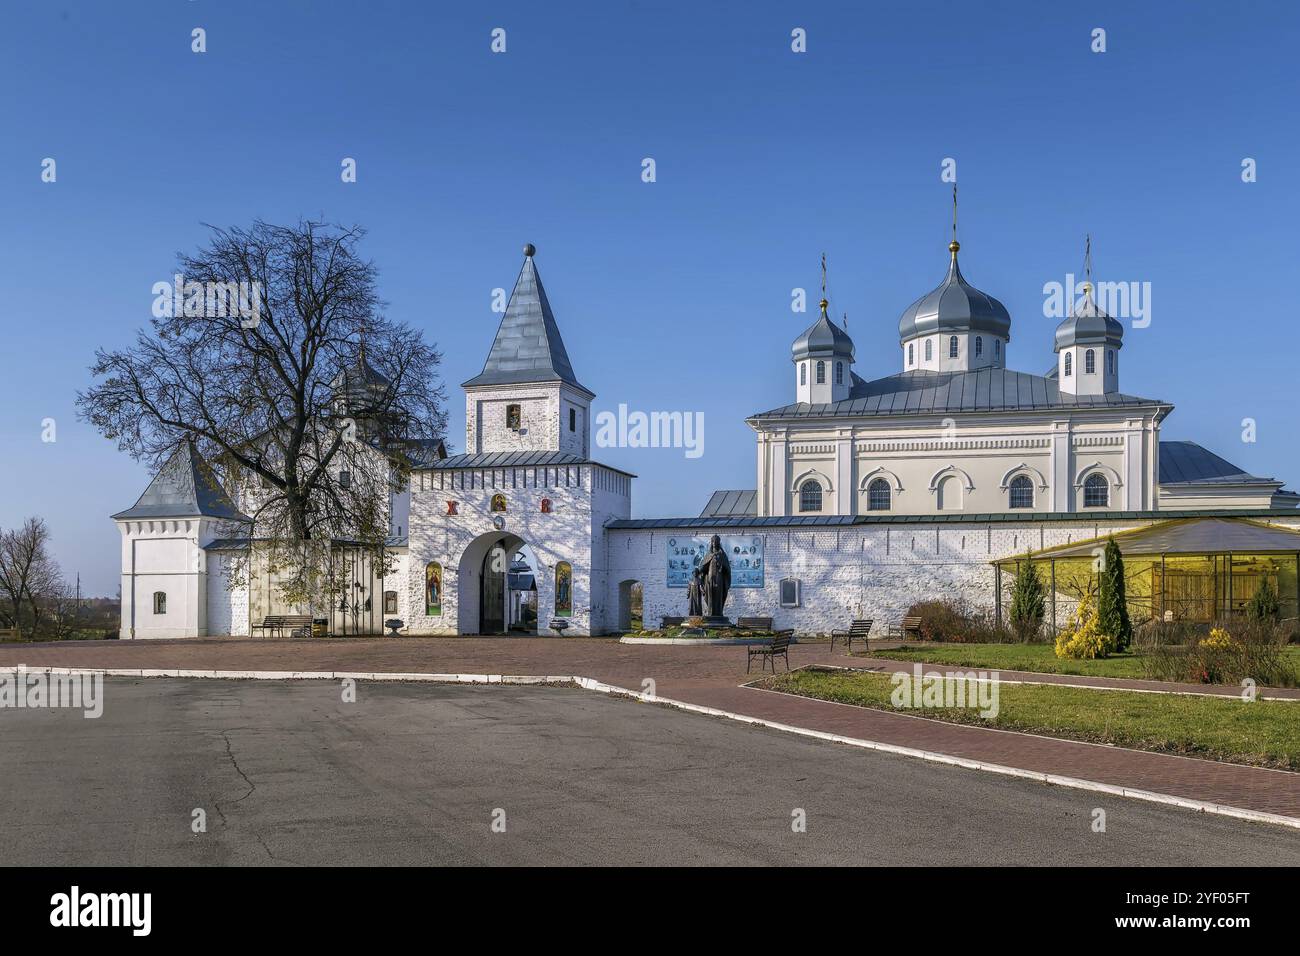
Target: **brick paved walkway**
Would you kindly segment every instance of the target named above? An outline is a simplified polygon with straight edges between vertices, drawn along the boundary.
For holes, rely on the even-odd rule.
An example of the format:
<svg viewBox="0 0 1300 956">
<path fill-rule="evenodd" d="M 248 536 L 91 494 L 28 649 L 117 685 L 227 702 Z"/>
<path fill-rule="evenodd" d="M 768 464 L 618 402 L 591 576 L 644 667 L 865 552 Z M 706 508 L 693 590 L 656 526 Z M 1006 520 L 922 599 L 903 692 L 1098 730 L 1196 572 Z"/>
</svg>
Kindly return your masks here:
<svg viewBox="0 0 1300 956">
<path fill-rule="evenodd" d="M 235 638 L 180 641 L 96 642 L 0 646 L 0 666 L 16 665 L 121 668 L 175 668 L 237 670 L 351 671 L 583 676 L 639 692 L 648 678 L 661 697 L 810 729 L 1027 770 L 1055 774 L 1300 819 L 1300 774 L 1290 773 L 939 722 L 916 717 L 789 696 L 738 686 L 746 680 L 744 648 L 628 645 L 594 639 L 456 638 L 269 640 Z M 790 665 L 899 666 L 902 662 L 855 658 L 825 645 L 794 645 Z M 1103 685 L 1150 685 L 1140 681 L 1103 681 Z M 1032 674 L 1035 680 L 1056 676 Z"/>
</svg>

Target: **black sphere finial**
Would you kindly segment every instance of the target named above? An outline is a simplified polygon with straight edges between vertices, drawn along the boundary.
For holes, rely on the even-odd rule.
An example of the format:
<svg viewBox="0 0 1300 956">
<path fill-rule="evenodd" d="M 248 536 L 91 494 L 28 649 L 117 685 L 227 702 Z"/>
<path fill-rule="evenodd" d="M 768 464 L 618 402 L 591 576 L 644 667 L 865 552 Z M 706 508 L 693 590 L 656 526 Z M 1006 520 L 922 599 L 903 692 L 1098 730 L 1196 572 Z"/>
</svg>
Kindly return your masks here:
<svg viewBox="0 0 1300 956">
<path fill-rule="evenodd" d="M 528 243 L 524 245 L 523 251 L 525 256 L 530 258 L 535 255 L 536 249 L 532 243 Z"/>
</svg>

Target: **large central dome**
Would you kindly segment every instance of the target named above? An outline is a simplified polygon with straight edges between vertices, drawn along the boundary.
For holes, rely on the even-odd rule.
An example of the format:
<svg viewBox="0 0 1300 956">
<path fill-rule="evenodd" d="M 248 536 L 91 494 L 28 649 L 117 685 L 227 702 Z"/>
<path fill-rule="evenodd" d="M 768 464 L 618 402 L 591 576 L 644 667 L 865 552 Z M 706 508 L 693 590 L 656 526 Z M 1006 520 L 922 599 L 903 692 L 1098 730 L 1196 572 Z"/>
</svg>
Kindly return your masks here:
<svg viewBox="0 0 1300 956">
<path fill-rule="evenodd" d="M 1008 311 L 1000 301 L 973 287 L 962 276 L 957 259 L 958 244 L 955 240 L 949 247 L 952 255 L 949 271 L 943 282 L 935 289 L 916 301 L 903 311 L 899 321 L 899 334 L 902 343 L 925 334 L 955 332 L 981 332 L 1009 340 L 1011 319 Z"/>
</svg>

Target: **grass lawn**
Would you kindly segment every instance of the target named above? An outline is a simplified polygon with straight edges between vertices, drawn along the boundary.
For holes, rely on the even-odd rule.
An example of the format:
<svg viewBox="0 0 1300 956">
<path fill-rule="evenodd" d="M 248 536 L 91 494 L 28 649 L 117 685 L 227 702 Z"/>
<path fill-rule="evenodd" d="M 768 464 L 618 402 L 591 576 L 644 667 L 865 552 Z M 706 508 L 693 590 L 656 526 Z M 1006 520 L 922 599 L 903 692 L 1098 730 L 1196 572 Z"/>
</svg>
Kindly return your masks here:
<svg viewBox="0 0 1300 956">
<path fill-rule="evenodd" d="M 1146 750 L 1208 758 L 1294 771 L 1300 770 L 1300 702 L 1235 700 L 1182 695 L 1104 691 L 1046 685 L 999 685 L 998 714 L 986 720 L 973 708 L 929 708 L 898 711 L 924 717 Z M 893 711 L 893 680 L 885 674 L 805 669 L 769 678 L 759 683 L 768 689 L 842 703 Z"/>
<path fill-rule="evenodd" d="M 1098 677 L 1129 678 L 1146 678 L 1140 655 L 1125 653 L 1098 660 L 1074 660 L 1057 658 L 1051 644 L 935 644 L 922 647 L 907 647 L 894 650 L 872 651 L 869 656 L 898 660 L 1004 670 L 1012 670 Z M 1291 646 L 1284 649 L 1283 656 L 1293 671 L 1300 671 L 1300 647 Z"/>
</svg>

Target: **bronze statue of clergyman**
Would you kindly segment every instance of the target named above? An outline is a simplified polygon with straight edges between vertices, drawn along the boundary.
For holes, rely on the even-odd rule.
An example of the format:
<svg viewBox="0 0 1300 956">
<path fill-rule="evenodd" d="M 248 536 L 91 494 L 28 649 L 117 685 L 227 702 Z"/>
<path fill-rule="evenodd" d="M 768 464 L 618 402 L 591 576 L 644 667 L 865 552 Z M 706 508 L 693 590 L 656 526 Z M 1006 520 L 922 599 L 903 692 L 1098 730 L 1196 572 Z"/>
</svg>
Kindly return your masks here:
<svg viewBox="0 0 1300 956">
<path fill-rule="evenodd" d="M 709 552 L 703 557 L 697 569 L 702 581 L 704 594 L 708 607 L 708 615 L 713 618 L 723 618 L 725 604 L 731 583 L 731 568 L 729 559 L 721 545 L 720 537 L 716 534 L 711 537 Z"/>
</svg>

